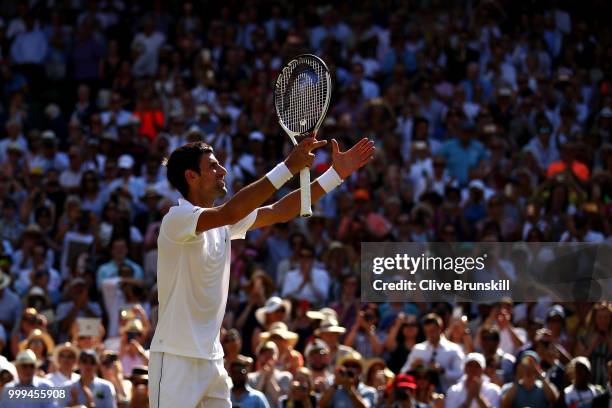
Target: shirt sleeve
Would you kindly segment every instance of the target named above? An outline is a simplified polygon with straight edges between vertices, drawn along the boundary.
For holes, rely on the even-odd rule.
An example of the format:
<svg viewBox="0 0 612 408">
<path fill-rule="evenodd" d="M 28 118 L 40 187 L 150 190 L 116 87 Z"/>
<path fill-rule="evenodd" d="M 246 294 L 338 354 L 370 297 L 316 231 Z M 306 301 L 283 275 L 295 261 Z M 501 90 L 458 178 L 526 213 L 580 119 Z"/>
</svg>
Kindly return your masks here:
<svg viewBox="0 0 612 408">
<path fill-rule="evenodd" d="M 254 223 L 256 219 L 258 213 L 258 209 L 256 209 L 250 213 L 244 218 L 236 223 L 229 226 L 229 232 L 231 240 L 238 239 L 245 239 L 246 233 L 249 229 Z"/>
<path fill-rule="evenodd" d="M 205 209 L 200 207 L 177 206 L 172 208 L 163 220 L 161 229 L 166 236 L 170 239 L 177 242 L 184 242 L 192 238 L 195 238 L 197 234 L 196 232 L 197 224 L 199 217 Z"/>
</svg>

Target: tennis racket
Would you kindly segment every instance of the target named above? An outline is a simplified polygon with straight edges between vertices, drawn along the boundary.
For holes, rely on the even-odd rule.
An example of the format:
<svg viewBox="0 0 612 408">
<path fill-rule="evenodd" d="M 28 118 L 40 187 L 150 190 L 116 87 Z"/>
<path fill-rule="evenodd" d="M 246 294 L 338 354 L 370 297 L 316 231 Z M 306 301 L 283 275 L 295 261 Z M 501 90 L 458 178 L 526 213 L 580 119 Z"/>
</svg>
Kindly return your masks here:
<svg viewBox="0 0 612 408">
<path fill-rule="evenodd" d="M 295 145 L 303 138 L 316 133 L 325 118 L 331 97 L 331 78 L 329 70 L 324 61 L 315 55 L 307 54 L 301 54 L 287 64 L 280 73 L 276 81 L 274 93 L 274 102 L 280 125 Z M 312 216 L 310 182 L 310 168 L 305 168 L 300 171 L 300 192 L 301 204 L 300 213 L 302 217 Z"/>
</svg>

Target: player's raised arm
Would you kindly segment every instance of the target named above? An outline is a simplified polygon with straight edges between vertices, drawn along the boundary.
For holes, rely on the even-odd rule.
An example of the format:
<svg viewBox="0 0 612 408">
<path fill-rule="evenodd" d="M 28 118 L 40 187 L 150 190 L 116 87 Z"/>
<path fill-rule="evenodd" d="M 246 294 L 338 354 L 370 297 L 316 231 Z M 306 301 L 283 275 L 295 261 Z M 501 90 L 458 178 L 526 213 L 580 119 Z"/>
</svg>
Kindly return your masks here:
<svg viewBox="0 0 612 408">
<path fill-rule="evenodd" d="M 219 206 L 214 206 L 215 200 L 224 196 L 227 192 L 224 180 L 227 170 L 218 162 L 210 146 L 202 142 L 190 143 L 174 151 L 168 160 L 167 165 L 168 180 L 190 203 L 199 208 L 193 211 L 199 213 L 195 231 L 189 226 L 191 217 L 185 217 L 185 225 L 173 226 L 172 230 L 200 233 L 207 230 L 226 225 L 235 224 L 261 205 L 279 188 L 295 174 L 305 167 L 310 166 L 315 158 L 312 151 L 325 145 L 327 141 L 318 141 L 313 138 L 306 138 L 294 148 L 285 160 L 260 179 L 243 188 L 225 203 Z M 175 221 L 180 224 L 182 217 L 175 217 Z"/>
<path fill-rule="evenodd" d="M 313 204 L 325 194 L 335 188 L 348 176 L 369 162 L 373 156 L 374 152 L 374 143 L 366 138 L 363 138 L 349 150 L 345 152 L 341 152 L 335 139 L 332 140 L 332 166 L 322 175 L 317 179 L 311 183 L 311 199 Z M 300 210 L 300 190 L 298 189 L 285 196 L 280 200 L 268 206 L 260 208 L 257 213 L 257 217 L 250 230 L 281 222 L 286 222 L 298 215 Z"/>
</svg>

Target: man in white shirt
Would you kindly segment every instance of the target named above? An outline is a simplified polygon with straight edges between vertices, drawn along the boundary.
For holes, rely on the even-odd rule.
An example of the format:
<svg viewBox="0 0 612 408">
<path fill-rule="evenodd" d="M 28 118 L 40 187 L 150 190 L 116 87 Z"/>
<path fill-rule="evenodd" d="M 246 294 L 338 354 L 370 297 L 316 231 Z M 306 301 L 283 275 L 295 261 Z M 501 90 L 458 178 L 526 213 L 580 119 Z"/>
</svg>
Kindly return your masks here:
<svg viewBox="0 0 612 408">
<path fill-rule="evenodd" d="M 460 346 L 448 340 L 442 335 L 443 325 L 442 319 L 434 313 L 430 313 L 423 318 L 423 325 L 426 341 L 415 345 L 408 357 L 406 362 L 401 370 L 402 373 L 412 370 L 419 366 L 427 366 L 438 374 L 442 391 L 446 391 L 451 385 L 455 384 L 462 374 L 464 355 Z"/>
<path fill-rule="evenodd" d="M 314 266 L 314 251 L 309 245 L 305 245 L 300 249 L 299 268 L 295 270 L 287 272 L 282 289 L 282 296 L 285 298 L 290 297 L 299 300 L 305 300 L 314 305 L 319 304 L 323 304 L 327 298 L 330 285 L 330 278 L 326 270 Z"/>
<path fill-rule="evenodd" d="M 446 395 L 445 404 L 445 408 L 491 408 L 493 407 L 498 408 L 500 405 L 500 390 L 499 386 L 488 381 L 483 375 L 486 364 L 484 356 L 479 353 L 471 353 L 466 356 L 464 367 L 464 376 L 458 383 L 450 387 Z"/>
<path fill-rule="evenodd" d="M 244 239 L 248 230 L 287 221 L 299 213 L 300 203 L 300 191 L 296 190 L 273 204 L 260 208 L 282 185 L 303 168 L 312 164 L 314 157 L 312 151 L 325 145 L 326 142 L 306 137 L 289 155 L 286 160 L 255 182 L 242 189 L 222 205 L 215 206 L 215 200 L 225 197 L 227 190 L 224 180 L 227 173 L 216 158 L 210 146 L 202 142 L 193 142 L 176 149 L 166 163 L 168 180 L 183 196 L 178 205 L 171 208 L 162 221 L 158 241 L 158 278 L 159 318 L 152 344 L 149 369 L 150 387 L 149 401 L 152 408 L 230 407 L 230 378 L 225 370 L 219 332 L 225 311 L 229 287 L 230 239 Z M 330 169 L 311 184 L 312 202 L 316 202 L 323 194 L 334 189 L 347 177 L 370 160 L 374 150 L 373 143 L 364 138 L 347 152 L 340 152 L 337 142 L 332 140 L 333 160 Z"/>
</svg>

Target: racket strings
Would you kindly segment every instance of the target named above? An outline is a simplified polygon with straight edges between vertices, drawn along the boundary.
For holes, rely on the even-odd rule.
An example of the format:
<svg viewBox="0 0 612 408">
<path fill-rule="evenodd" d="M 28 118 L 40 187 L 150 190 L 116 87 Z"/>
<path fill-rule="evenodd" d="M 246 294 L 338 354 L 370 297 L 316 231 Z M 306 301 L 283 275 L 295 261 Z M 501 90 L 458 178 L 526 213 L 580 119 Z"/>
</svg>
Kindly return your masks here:
<svg viewBox="0 0 612 408">
<path fill-rule="evenodd" d="M 294 61 L 281 74 L 275 90 L 275 98 L 277 111 L 286 127 L 293 132 L 301 133 L 312 130 L 320 120 L 327 102 L 328 94 L 328 81 L 326 69 L 316 61 Z"/>
</svg>

